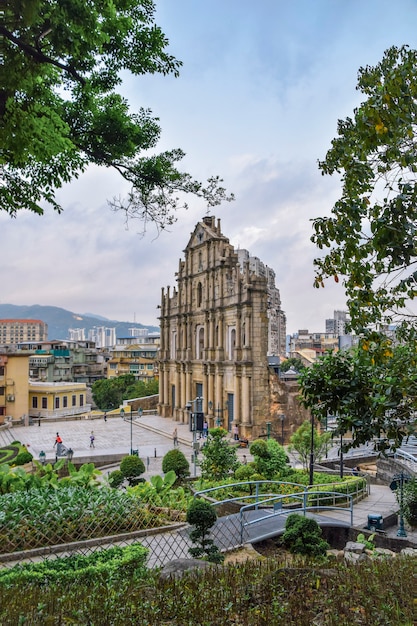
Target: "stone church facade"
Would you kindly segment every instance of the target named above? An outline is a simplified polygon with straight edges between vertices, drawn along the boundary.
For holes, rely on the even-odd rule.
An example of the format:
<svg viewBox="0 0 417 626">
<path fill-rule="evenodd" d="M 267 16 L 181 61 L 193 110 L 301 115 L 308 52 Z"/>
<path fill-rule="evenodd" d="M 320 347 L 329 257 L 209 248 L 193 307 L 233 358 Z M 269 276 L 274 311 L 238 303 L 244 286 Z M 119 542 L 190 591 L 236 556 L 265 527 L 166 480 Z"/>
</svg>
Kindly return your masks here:
<svg viewBox="0 0 417 626">
<path fill-rule="evenodd" d="M 203 411 L 209 427 L 220 425 L 229 430 L 238 425 L 240 436 L 252 439 L 265 432 L 265 425 L 271 416 L 270 371 L 268 365 L 268 353 L 271 343 L 270 333 L 271 323 L 271 274 L 250 267 L 250 258 L 237 252 L 220 230 L 220 221 L 211 216 L 206 216 L 196 226 L 186 247 L 184 260 L 180 260 L 174 288 L 162 289 L 160 311 L 160 327 L 161 337 L 159 369 L 159 414 L 183 422 L 189 422 L 191 411 Z M 280 310 L 272 315 L 274 320 L 278 319 L 285 339 L 285 315 Z M 277 291 L 274 284 L 272 301 L 277 302 Z M 282 345 L 282 338 L 274 339 L 274 346 Z"/>
</svg>

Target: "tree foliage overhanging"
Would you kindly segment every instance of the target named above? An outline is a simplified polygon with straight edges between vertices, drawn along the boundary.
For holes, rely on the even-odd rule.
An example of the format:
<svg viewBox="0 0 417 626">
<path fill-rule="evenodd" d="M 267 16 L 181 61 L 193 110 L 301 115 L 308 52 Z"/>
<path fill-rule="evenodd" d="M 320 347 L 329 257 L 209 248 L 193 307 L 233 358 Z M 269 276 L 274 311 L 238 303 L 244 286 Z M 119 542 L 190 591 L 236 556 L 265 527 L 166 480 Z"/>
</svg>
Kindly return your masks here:
<svg viewBox="0 0 417 626">
<path fill-rule="evenodd" d="M 415 313 L 407 307 L 417 295 L 417 251 L 416 247 L 417 207 L 417 51 L 404 46 L 400 48 L 392 47 L 386 51 L 381 62 L 374 67 L 368 66 L 359 70 L 357 89 L 366 96 L 366 100 L 354 110 L 354 117 L 338 121 L 338 135 L 332 142 L 332 146 L 319 166 L 323 174 L 340 175 L 342 180 L 342 194 L 334 206 L 330 217 L 321 217 L 313 220 L 314 233 L 312 240 L 321 250 L 326 249 L 326 254 L 315 260 L 316 272 L 315 287 L 324 286 L 324 280 L 332 276 L 338 282 L 342 276 L 348 300 L 348 305 L 353 327 L 357 332 L 369 327 L 380 328 L 387 323 L 406 320 L 415 323 Z"/>
<path fill-rule="evenodd" d="M 326 279 L 333 277 L 337 283 L 342 276 L 351 320 L 350 326 L 360 338 L 358 349 L 345 354 L 327 355 L 300 376 L 303 403 L 322 419 L 328 414 L 337 415 L 338 430 L 341 434 L 352 431 L 352 446 L 376 439 L 376 447 L 381 451 L 398 448 L 405 436 L 416 431 L 417 391 L 417 318 L 413 306 L 417 293 L 417 251 L 416 240 L 417 218 L 417 51 L 404 46 L 389 48 L 378 65 L 359 69 L 357 89 L 367 97 L 354 111 L 354 115 L 338 122 L 338 134 L 320 167 L 323 174 L 340 175 L 342 182 L 341 196 L 334 206 L 330 217 L 320 217 L 313 220 L 314 233 L 312 240 L 324 254 L 315 260 L 316 273 L 315 287 L 323 286 Z M 390 337 L 388 324 L 395 324 L 395 335 Z"/>
<path fill-rule="evenodd" d="M 187 206 L 183 199 L 188 192 L 204 199 L 209 207 L 233 198 L 227 195 L 218 177 L 211 177 L 206 186 L 176 168 L 184 154 L 180 149 L 154 154 L 160 135 L 159 121 L 149 109 L 142 108 L 136 113 L 130 113 L 128 103 L 116 90 L 126 72 L 138 76 L 155 73 L 178 76 L 181 63 L 167 52 L 168 40 L 154 21 L 155 6 L 153 0 L 92 0 L 86 3 L 81 0 L 5 0 L 2 6 L 0 92 L 0 166 L 1 170 L 0 207 L 14 217 L 21 208 L 41 214 L 48 205 L 59 211 L 63 210 L 54 193 L 64 184 L 76 178 L 91 164 L 114 169 L 130 184 L 130 191 L 125 199 L 115 198 L 109 203 L 113 209 L 125 211 L 126 218 L 140 218 L 144 224 L 154 223 L 159 231 L 174 222 L 176 209 Z"/>
<path fill-rule="evenodd" d="M 307 407 L 323 422 L 328 415 L 337 416 L 337 434 L 351 433 L 351 440 L 344 445 L 345 450 L 373 441 L 376 450 L 383 452 L 398 448 L 406 437 L 415 432 L 417 425 L 416 415 L 417 405 L 417 337 L 403 344 L 394 345 L 390 339 L 372 331 L 365 334 L 356 349 L 334 353 L 329 352 L 310 368 L 306 368 L 301 374 L 299 379 L 302 403 Z"/>
</svg>

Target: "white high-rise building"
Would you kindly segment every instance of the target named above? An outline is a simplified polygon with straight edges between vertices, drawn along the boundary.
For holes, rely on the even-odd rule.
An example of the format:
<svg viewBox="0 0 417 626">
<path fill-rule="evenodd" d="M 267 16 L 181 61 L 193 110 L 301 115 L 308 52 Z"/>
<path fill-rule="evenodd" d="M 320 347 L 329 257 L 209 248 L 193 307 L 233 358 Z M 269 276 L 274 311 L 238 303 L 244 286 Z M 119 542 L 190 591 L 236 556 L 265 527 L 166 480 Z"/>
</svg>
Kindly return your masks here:
<svg viewBox="0 0 417 626">
<path fill-rule="evenodd" d="M 102 326 L 103 327 L 94 327 L 88 331 L 88 339 L 95 342 L 97 348 L 110 348 L 115 346 L 116 342 L 116 331 L 115 327 L 110 328 Z"/>
</svg>

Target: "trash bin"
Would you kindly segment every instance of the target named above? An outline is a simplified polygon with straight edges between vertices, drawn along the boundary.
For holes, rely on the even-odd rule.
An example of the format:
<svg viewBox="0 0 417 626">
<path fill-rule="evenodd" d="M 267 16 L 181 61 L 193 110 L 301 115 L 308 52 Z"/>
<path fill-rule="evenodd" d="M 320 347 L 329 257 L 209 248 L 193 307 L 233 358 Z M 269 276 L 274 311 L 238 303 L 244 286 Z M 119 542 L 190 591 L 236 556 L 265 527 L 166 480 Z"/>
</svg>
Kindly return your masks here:
<svg viewBox="0 0 417 626">
<path fill-rule="evenodd" d="M 368 520 L 367 529 L 372 531 L 383 530 L 383 518 L 381 514 L 368 514 Z"/>
</svg>

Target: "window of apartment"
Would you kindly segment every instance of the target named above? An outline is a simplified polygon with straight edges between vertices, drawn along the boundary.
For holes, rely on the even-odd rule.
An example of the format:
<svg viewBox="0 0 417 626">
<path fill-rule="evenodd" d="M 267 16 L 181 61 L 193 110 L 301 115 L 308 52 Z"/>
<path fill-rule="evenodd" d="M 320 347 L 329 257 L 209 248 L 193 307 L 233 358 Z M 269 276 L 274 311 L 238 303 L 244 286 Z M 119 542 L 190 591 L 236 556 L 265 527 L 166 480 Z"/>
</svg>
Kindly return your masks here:
<svg viewBox="0 0 417 626">
<path fill-rule="evenodd" d="M 47 397 L 42 397 L 42 401 L 41 399 L 42 405 L 42 409 L 46 409 L 48 408 Z"/>
<path fill-rule="evenodd" d="M 5 388 L 4 386 L 0 386 L 0 396 L 3 396 L 5 393 Z"/>
<path fill-rule="evenodd" d="M 32 408 L 37 409 L 38 407 L 38 399 L 35 395 L 35 397 L 32 397 Z"/>
<path fill-rule="evenodd" d="M 59 397 L 55 397 L 55 409 L 59 409 L 60 407 L 60 399 Z"/>
<path fill-rule="evenodd" d="M 5 369 L 4 366 L 0 366 L 0 376 L 3 377 L 4 377 L 5 373 Z"/>
<path fill-rule="evenodd" d="M 80 399 L 80 407 L 84 406 L 84 395 L 82 394 L 81 393 L 79 397 Z"/>
<path fill-rule="evenodd" d="M 115 370 L 116 370 L 117 366 L 117 364 L 115 363 L 110 363 L 110 369 Z"/>
<path fill-rule="evenodd" d="M 147 368 L 148 370 L 152 370 L 153 368 L 153 364 L 147 364 Z"/>
<path fill-rule="evenodd" d="M 63 398 L 63 407 L 66 408 L 68 407 L 68 398 L 69 397 L 65 396 Z"/>
</svg>

